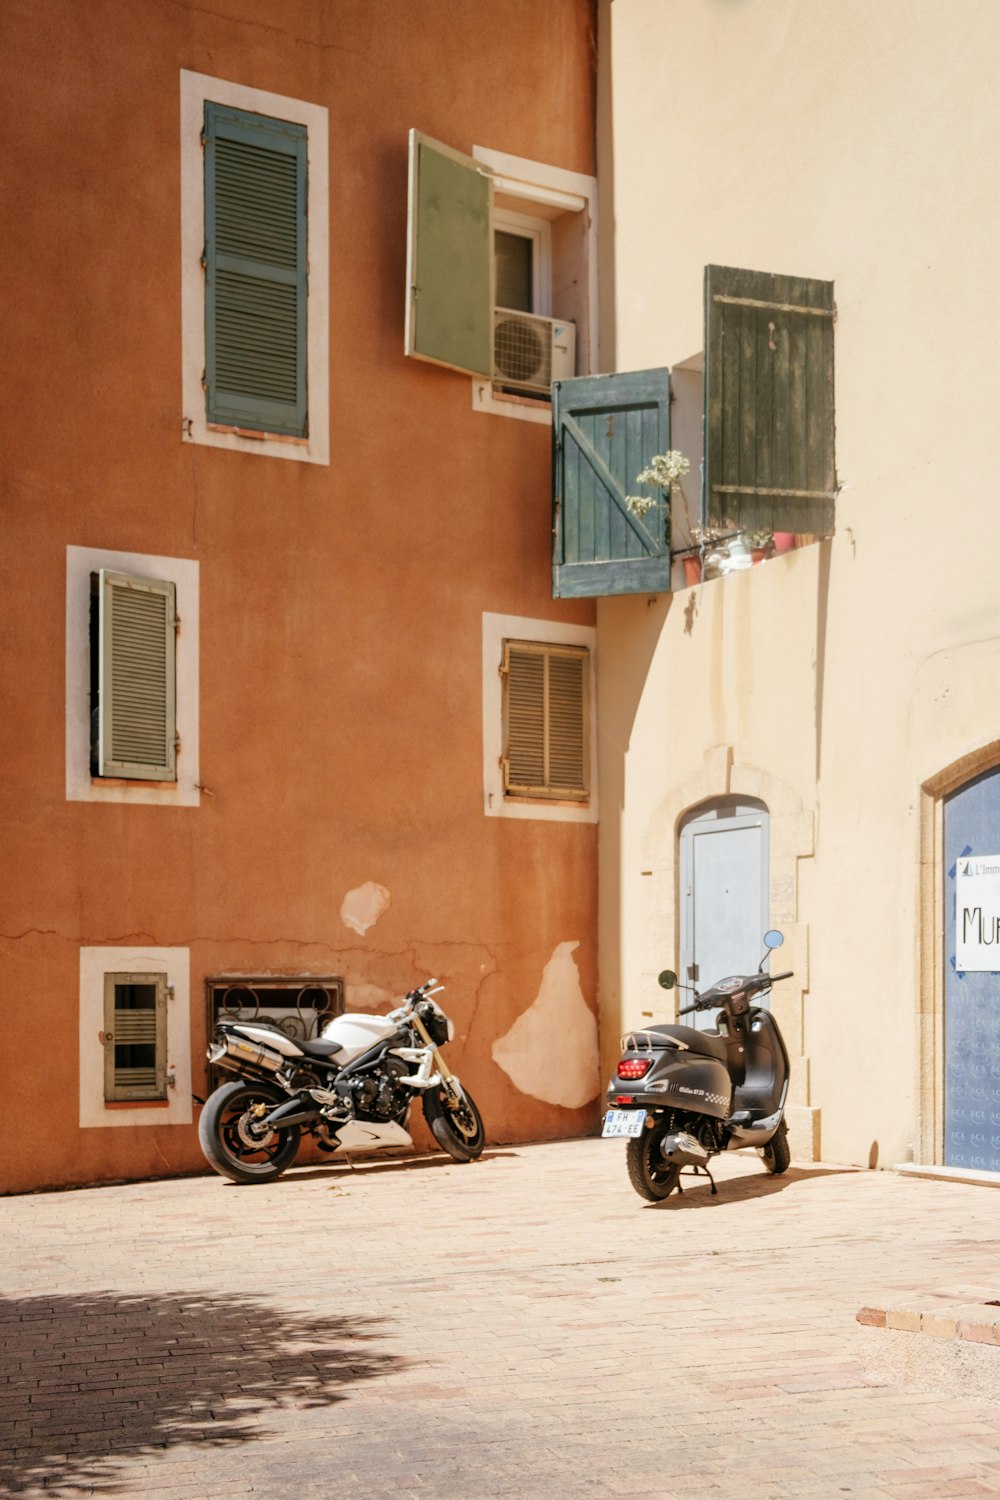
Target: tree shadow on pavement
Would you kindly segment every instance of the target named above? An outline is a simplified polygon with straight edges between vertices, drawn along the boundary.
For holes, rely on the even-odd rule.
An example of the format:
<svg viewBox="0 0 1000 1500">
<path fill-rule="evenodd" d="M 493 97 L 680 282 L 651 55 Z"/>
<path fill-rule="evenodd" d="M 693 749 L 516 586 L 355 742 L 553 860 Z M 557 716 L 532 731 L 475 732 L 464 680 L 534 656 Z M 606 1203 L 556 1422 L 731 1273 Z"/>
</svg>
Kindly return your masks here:
<svg viewBox="0 0 1000 1500">
<path fill-rule="evenodd" d="M 281 1409 L 327 1407 L 348 1398 L 354 1386 L 404 1367 L 406 1361 L 371 1347 L 384 1333 L 381 1320 L 347 1316 L 307 1316 L 256 1298 L 216 1294 L 119 1295 L 106 1293 L 0 1299 L 0 1495 L 44 1491 L 44 1495 L 111 1494 L 124 1491 L 120 1468 L 185 1442 L 228 1447 L 267 1436 L 266 1414 Z"/>
<path fill-rule="evenodd" d="M 793 1166 L 779 1176 L 768 1174 L 762 1168 L 761 1173 L 722 1179 L 717 1183 L 718 1193 L 713 1196 L 707 1176 L 685 1177 L 683 1181 L 683 1193 L 673 1192 L 661 1202 L 646 1204 L 652 1210 L 673 1212 L 722 1207 L 727 1204 L 777 1194 L 800 1182 L 847 1173 L 856 1173 L 858 1169 L 849 1167 L 839 1168 L 834 1167 L 798 1168 Z"/>
</svg>

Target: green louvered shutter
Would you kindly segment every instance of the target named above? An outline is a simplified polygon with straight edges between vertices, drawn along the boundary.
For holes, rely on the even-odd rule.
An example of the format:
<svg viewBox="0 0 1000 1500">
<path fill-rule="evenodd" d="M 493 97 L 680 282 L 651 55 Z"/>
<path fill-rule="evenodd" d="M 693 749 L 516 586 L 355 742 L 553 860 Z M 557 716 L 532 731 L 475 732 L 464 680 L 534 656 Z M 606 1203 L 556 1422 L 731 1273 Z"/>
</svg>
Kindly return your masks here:
<svg viewBox="0 0 1000 1500">
<path fill-rule="evenodd" d="M 167 980 L 164 974 L 110 973 L 105 975 L 104 1012 L 105 1100 L 110 1101 L 164 1099 L 166 1095 Z"/>
<path fill-rule="evenodd" d="M 709 265 L 705 276 L 705 511 L 709 524 L 728 530 L 775 530 L 827 535 L 833 532 L 836 485 L 834 442 L 834 283 Z"/>
<path fill-rule="evenodd" d="M 587 597 L 661 591 L 670 588 L 670 512 L 664 492 L 637 486 L 636 477 L 653 456 L 669 449 L 669 373 L 665 368 L 645 371 L 577 378 L 553 385 L 553 470 L 554 506 L 553 597 Z M 641 517 L 632 514 L 625 504 L 627 495 L 655 496 L 657 505 Z"/>
<path fill-rule="evenodd" d="M 130 576 L 102 569 L 99 575 L 98 775 L 133 779 L 176 780 L 175 677 L 176 617 L 174 584 Z"/>
<path fill-rule="evenodd" d="M 505 640 L 502 670 L 504 682 L 503 764 L 505 792 L 515 795 L 585 801 L 589 794 L 589 652 L 584 648 Z"/>
<path fill-rule="evenodd" d="M 208 422 L 303 438 L 307 433 L 307 132 L 304 126 L 205 102 L 206 415 Z"/>
<path fill-rule="evenodd" d="M 488 169 L 477 161 L 411 129 L 409 148 L 409 211 L 406 304 L 405 354 L 491 379 L 493 367 L 493 337 L 494 267 L 492 217 L 492 186 Z"/>
</svg>

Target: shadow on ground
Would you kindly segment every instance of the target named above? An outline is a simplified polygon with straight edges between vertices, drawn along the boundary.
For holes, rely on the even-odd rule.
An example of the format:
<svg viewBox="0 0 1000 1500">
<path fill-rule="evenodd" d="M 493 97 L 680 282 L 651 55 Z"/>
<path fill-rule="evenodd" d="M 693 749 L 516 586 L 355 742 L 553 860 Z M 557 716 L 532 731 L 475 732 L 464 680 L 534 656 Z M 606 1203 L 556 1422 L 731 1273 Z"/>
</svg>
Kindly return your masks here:
<svg viewBox="0 0 1000 1500">
<path fill-rule="evenodd" d="M 377 1175 L 395 1172 L 409 1172 L 426 1169 L 439 1169 L 476 1167 L 477 1163 L 505 1157 L 516 1157 L 519 1153 L 515 1150 L 486 1148 L 475 1163 L 457 1163 L 451 1156 L 441 1154 L 423 1155 L 406 1154 L 396 1157 L 388 1156 L 351 1158 L 342 1154 L 326 1163 L 313 1163 L 301 1168 L 294 1168 L 278 1181 L 297 1182 L 325 1179 L 337 1184 L 348 1181 L 352 1175 Z M 246 1184 L 227 1184 L 240 1188 Z"/>
<path fill-rule="evenodd" d="M 708 1178 L 704 1176 L 683 1176 L 683 1193 L 672 1192 L 667 1199 L 646 1205 L 649 1209 L 672 1212 L 722 1207 L 728 1203 L 769 1196 L 786 1190 L 799 1182 L 857 1171 L 852 1168 L 792 1168 L 778 1177 L 762 1171 L 760 1175 L 749 1175 L 719 1180 L 717 1195 L 712 1195 Z"/>
<path fill-rule="evenodd" d="M 403 1367 L 405 1362 L 371 1346 L 386 1334 L 381 1320 L 347 1316 L 313 1317 L 284 1311 L 260 1299 L 219 1294 L 130 1296 L 101 1294 L 0 1299 L 0 1385 L 5 1393 L 0 1424 L 0 1495 L 44 1490 L 45 1495 L 121 1492 L 118 1461 L 155 1458 L 174 1445 L 193 1442 L 228 1447 L 267 1435 L 266 1414 L 274 1409 L 327 1407 L 348 1398 L 353 1387 Z"/>
</svg>

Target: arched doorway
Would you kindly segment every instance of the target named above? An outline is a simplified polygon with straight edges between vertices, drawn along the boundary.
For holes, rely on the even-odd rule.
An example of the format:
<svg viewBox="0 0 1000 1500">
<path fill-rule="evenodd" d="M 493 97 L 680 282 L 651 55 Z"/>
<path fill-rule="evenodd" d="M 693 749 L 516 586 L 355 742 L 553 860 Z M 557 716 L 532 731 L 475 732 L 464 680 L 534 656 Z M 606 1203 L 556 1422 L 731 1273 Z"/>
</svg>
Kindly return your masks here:
<svg viewBox="0 0 1000 1500">
<path fill-rule="evenodd" d="M 994 767 L 967 781 L 944 799 L 943 839 L 944 943 L 943 1026 L 944 1064 L 944 1165 L 1000 1173 L 1000 767 Z"/>
<path fill-rule="evenodd" d="M 762 936 L 769 924 L 769 819 L 766 804 L 754 798 L 730 794 L 700 803 L 683 818 L 679 835 L 681 979 L 702 989 L 723 976 L 755 969 L 763 952 Z M 715 1023 L 710 1013 L 698 1013 L 694 1023 L 707 1028 Z"/>
</svg>

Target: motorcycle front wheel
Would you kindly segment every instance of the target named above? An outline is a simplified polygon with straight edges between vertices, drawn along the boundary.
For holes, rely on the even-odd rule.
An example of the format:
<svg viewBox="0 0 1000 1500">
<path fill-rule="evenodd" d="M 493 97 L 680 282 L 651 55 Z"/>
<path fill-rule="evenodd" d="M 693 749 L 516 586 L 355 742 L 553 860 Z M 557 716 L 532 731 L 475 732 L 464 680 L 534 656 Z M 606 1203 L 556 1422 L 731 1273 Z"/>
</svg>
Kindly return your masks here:
<svg viewBox="0 0 1000 1500">
<path fill-rule="evenodd" d="M 292 1164 L 298 1148 L 300 1131 L 296 1124 L 262 1133 L 257 1127 L 259 1116 L 258 1106 L 266 1106 L 266 1112 L 287 1099 L 287 1095 L 274 1085 L 236 1080 L 221 1086 L 212 1093 L 203 1108 L 198 1127 L 200 1145 L 207 1160 L 217 1172 L 238 1183 L 260 1183 L 274 1180 Z"/>
<path fill-rule="evenodd" d="M 628 1140 L 626 1153 L 628 1174 L 632 1186 L 639 1195 L 651 1203 L 666 1199 L 678 1184 L 681 1169 L 677 1164 L 668 1162 L 662 1156 L 660 1146 L 666 1132 L 666 1125 L 658 1125 L 649 1130 L 643 1129 L 641 1134 Z"/>
<path fill-rule="evenodd" d="M 473 1099 L 465 1089 L 459 1089 L 457 1101 L 453 1101 L 441 1088 L 426 1091 L 423 1097 L 424 1114 L 432 1134 L 442 1149 L 458 1162 L 467 1162 L 479 1158 L 485 1143 L 485 1134 L 482 1119 Z"/>
</svg>

